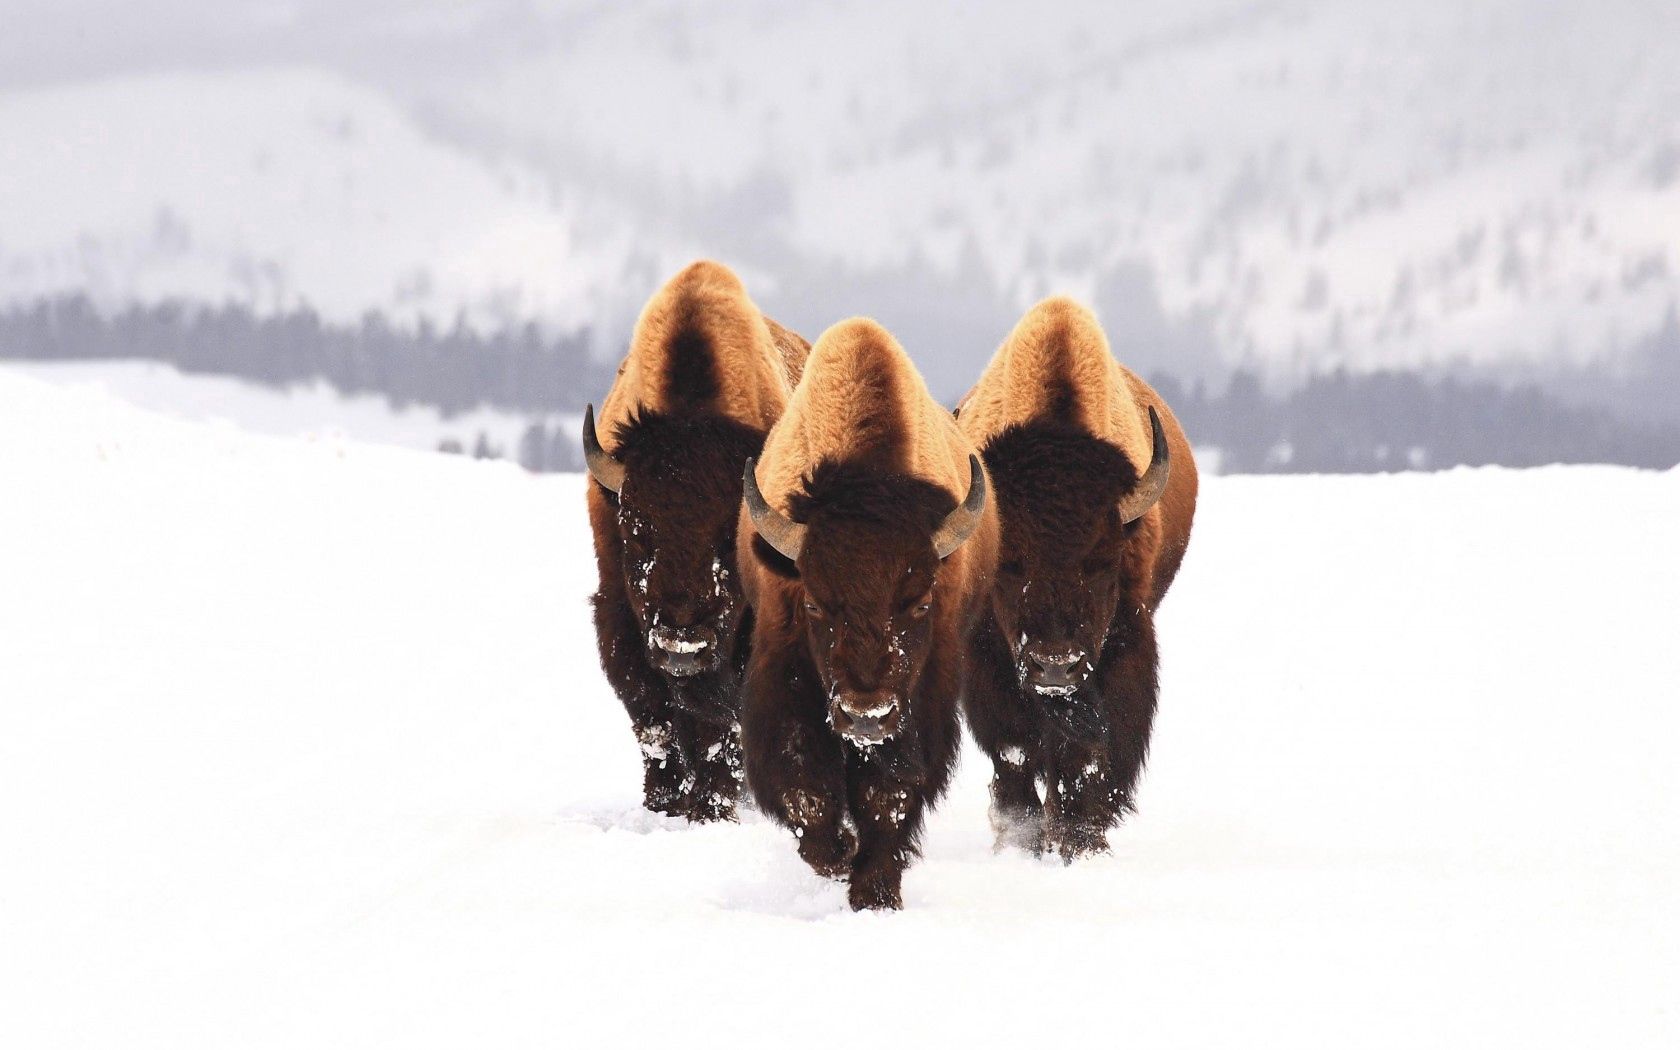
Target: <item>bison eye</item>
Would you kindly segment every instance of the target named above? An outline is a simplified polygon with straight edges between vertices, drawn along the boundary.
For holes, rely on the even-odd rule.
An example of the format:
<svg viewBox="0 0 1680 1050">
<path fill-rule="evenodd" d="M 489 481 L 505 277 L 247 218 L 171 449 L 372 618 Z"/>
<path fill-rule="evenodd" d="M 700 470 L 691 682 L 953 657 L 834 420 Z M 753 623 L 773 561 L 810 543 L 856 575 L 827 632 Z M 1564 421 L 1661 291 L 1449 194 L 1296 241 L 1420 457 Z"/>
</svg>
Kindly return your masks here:
<svg viewBox="0 0 1680 1050">
<path fill-rule="evenodd" d="M 923 601 L 914 607 L 911 613 L 913 618 L 920 619 L 926 616 L 929 612 L 931 608 L 931 601 Z"/>
<path fill-rule="evenodd" d="M 825 615 L 817 604 L 807 598 L 803 603 L 803 608 L 806 614 L 812 618 L 819 620 L 826 619 Z"/>
</svg>

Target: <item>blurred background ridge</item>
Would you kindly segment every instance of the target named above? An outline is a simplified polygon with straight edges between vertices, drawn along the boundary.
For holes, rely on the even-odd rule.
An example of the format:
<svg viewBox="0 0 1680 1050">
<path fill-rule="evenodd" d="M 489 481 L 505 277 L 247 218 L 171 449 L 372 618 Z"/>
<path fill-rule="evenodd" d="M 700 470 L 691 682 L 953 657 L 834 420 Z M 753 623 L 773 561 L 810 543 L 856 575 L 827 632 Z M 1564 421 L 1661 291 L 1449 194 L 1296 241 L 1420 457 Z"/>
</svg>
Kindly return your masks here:
<svg viewBox="0 0 1680 1050">
<path fill-rule="evenodd" d="M 50 376 L 97 374 L 99 380 L 189 411 L 204 404 L 206 374 L 281 393 L 296 416 L 222 398 L 216 411 L 308 426 L 335 396 L 434 414 L 432 425 L 367 430 L 353 413 L 329 421 L 379 438 L 517 457 L 536 469 L 576 469 L 571 418 L 606 386 L 639 304 L 675 267 L 700 254 L 735 265 L 764 309 L 812 337 L 837 317 L 871 312 L 901 336 L 940 397 L 954 402 L 1025 306 L 1055 291 L 1091 300 L 1123 361 L 1159 380 L 1222 470 L 1396 470 L 1479 462 L 1606 461 L 1665 467 L 1680 457 L 1680 72 L 1668 45 L 1680 36 L 1680 6 L 1661 2 L 1262 3 L 1209 0 L 1119 11 L 1099 2 L 1028 11 L 1011 4 L 552 3 L 320 2 L 218 4 L 14 3 L 0 55 L 0 354 Z"/>
</svg>

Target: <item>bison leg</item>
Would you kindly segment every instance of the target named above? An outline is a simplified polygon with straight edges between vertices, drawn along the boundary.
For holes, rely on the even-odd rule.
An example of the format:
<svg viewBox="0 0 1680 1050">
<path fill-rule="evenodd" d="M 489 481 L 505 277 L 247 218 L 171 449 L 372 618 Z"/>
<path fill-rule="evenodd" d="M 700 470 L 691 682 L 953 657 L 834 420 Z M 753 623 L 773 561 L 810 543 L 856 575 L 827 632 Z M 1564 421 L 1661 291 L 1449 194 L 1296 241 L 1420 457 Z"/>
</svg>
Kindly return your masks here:
<svg viewBox="0 0 1680 1050">
<path fill-rule="evenodd" d="M 1099 673 L 1105 715 L 1108 725 L 1108 758 L 1118 819 L 1135 809 L 1135 791 L 1146 761 L 1158 699 L 1158 655 L 1152 615 L 1132 607 L 1130 615 L 1117 616 Z"/>
<path fill-rule="evenodd" d="M 925 810 L 941 796 L 949 780 L 961 736 L 956 698 L 961 691 L 961 664 L 954 649 L 939 647 L 930 653 L 916 694 L 909 705 L 915 719 L 899 736 L 869 750 L 847 746 L 848 804 L 858 829 L 859 847 L 850 878 L 849 901 L 854 910 L 900 908 L 902 874 L 916 854 Z"/>
<path fill-rule="evenodd" d="M 964 706 L 973 737 L 993 763 L 990 816 L 995 838 L 994 848 L 1017 847 L 1038 855 L 1042 848 L 1043 810 L 1037 787 L 1037 772 L 1042 766 L 1040 739 L 1034 706 L 1022 700 L 1013 663 L 1007 648 L 989 614 L 975 629 L 971 646 L 972 659 Z"/>
<path fill-rule="evenodd" d="M 991 782 L 991 802 L 989 816 L 994 835 L 994 852 L 1010 846 L 1039 856 L 1043 849 L 1044 808 L 1040 800 L 1034 770 L 1039 765 L 1033 753 L 1022 745 L 1007 745 L 993 758 L 994 776 Z"/>
<path fill-rule="evenodd" d="M 671 721 L 661 721 L 646 725 L 636 725 L 635 731 L 642 754 L 644 773 L 644 807 L 651 811 L 673 816 L 685 815 L 688 809 L 687 776 L 677 733 Z"/>
<path fill-rule="evenodd" d="M 901 885 L 903 872 L 914 854 L 924 808 L 924 786 L 894 776 L 888 765 L 862 751 L 849 756 L 849 805 L 858 830 L 859 846 L 850 876 L 849 901 L 853 910 L 902 908 Z"/>
<path fill-rule="evenodd" d="M 734 819 L 743 777 L 739 726 L 682 715 L 677 720 L 683 731 L 681 750 L 688 775 L 683 785 L 685 798 L 684 811 L 689 820 L 700 823 Z"/>
<path fill-rule="evenodd" d="M 800 857 L 820 875 L 838 879 L 848 872 L 857 847 L 855 835 L 846 822 L 844 760 L 838 742 L 825 723 L 825 700 L 805 657 L 790 653 L 786 645 L 760 644 L 755 636 L 754 653 L 743 687 L 741 733 L 744 766 L 748 783 L 760 809 L 772 819 L 795 831 Z"/>
<path fill-rule="evenodd" d="M 1157 701 L 1157 652 L 1152 621 L 1147 613 L 1135 611 L 1118 615 L 1098 669 L 1097 684 L 1106 732 L 1104 739 L 1086 741 L 1059 739 L 1054 746 L 1049 769 L 1050 816 L 1046 824 L 1050 844 L 1067 862 L 1082 854 L 1107 851 L 1106 831 L 1135 808 L 1135 791 L 1146 759 Z"/>
<path fill-rule="evenodd" d="M 1045 830 L 1045 849 L 1059 854 L 1066 864 L 1081 856 L 1108 851 L 1107 830 L 1119 818 L 1119 797 L 1114 789 L 1106 745 L 1100 741 L 1077 741 L 1061 739 L 1052 744 L 1047 780 L 1047 816 Z"/>
<path fill-rule="evenodd" d="M 640 639 L 640 629 L 617 581 L 605 581 L 594 599 L 594 617 L 602 665 L 609 681 L 627 711 L 642 752 L 644 772 L 644 808 L 670 815 L 682 815 L 688 806 L 685 785 L 689 776 L 684 754 L 683 727 L 666 682 L 647 664 Z"/>
</svg>

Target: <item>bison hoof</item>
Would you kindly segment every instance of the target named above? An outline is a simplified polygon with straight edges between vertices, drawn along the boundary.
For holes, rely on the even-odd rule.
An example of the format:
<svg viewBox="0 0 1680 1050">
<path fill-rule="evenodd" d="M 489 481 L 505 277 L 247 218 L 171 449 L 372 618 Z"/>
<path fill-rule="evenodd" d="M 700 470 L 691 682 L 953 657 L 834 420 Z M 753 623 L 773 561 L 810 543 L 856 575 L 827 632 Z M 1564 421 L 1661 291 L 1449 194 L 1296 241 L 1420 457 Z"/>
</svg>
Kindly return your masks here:
<svg viewBox="0 0 1680 1050">
<path fill-rule="evenodd" d="M 736 820 L 736 803 L 734 799 L 715 794 L 689 799 L 683 813 L 691 823 L 701 824 Z"/>
<path fill-rule="evenodd" d="M 664 797 L 654 798 L 644 798 L 643 806 L 647 811 L 668 817 L 689 817 L 690 815 L 684 800 Z"/>
<path fill-rule="evenodd" d="M 678 791 L 666 788 L 648 786 L 644 791 L 643 807 L 649 811 L 671 817 L 688 816 L 689 800 Z"/>
<path fill-rule="evenodd" d="M 848 892 L 849 904 L 854 911 L 875 910 L 900 910 L 903 906 L 900 888 L 900 877 L 899 873 L 866 875 L 854 873 Z"/>
<path fill-rule="evenodd" d="M 802 859 L 820 876 L 833 879 L 843 879 L 848 873 L 857 849 L 856 837 L 850 829 L 842 827 L 826 834 L 808 828 L 804 829 L 799 840 L 798 852 Z"/>
<path fill-rule="evenodd" d="M 1107 839 L 1106 828 L 1080 825 L 1054 827 L 1046 831 L 1045 850 L 1053 850 L 1062 860 L 1065 865 L 1071 865 L 1075 859 L 1109 853 L 1110 849 Z"/>
<path fill-rule="evenodd" d="M 1041 856 L 1044 850 L 1045 830 L 1042 810 L 1012 807 L 1004 810 L 994 806 L 989 813 L 994 834 L 994 853 L 1008 849 L 1017 849 L 1035 856 Z"/>
</svg>

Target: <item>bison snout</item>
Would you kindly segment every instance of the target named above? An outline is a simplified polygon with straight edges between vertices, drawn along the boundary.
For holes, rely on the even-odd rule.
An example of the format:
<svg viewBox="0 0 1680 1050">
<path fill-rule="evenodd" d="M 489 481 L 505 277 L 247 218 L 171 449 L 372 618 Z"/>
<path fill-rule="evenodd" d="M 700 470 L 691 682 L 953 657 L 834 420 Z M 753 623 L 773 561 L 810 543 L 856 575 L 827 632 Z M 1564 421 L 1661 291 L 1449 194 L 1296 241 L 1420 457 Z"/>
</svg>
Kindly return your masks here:
<svg viewBox="0 0 1680 1050">
<path fill-rule="evenodd" d="M 836 731 L 856 742 L 868 744 L 879 743 L 895 735 L 901 720 L 901 708 L 895 695 L 884 689 L 870 692 L 841 694 L 831 702 L 830 719 Z"/>
<path fill-rule="evenodd" d="M 1038 693 L 1046 695 L 1069 695 L 1078 689 L 1086 676 L 1086 653 L 1074 646 L 1030 646 L 1024 650 L 1022 656 L 1025 682 Z"/>
<path fill-rule="evenodd" d="M 690 676 L 717 669 L 720 662 L 717 630 L 704 626 L 676 628 L 662 626 L 653 628 L 648 635 L 649 648 L 655 662 L 665 673 L 680 677 Z"/>
</svg>

